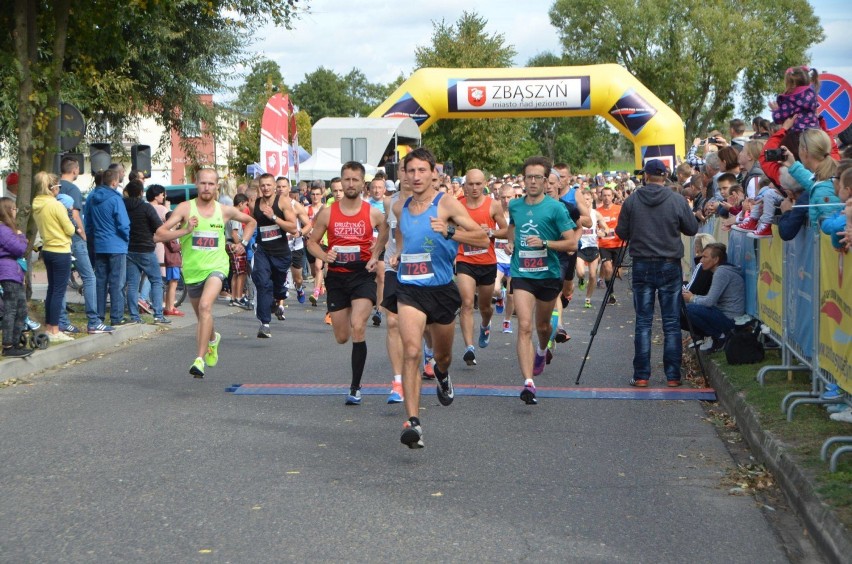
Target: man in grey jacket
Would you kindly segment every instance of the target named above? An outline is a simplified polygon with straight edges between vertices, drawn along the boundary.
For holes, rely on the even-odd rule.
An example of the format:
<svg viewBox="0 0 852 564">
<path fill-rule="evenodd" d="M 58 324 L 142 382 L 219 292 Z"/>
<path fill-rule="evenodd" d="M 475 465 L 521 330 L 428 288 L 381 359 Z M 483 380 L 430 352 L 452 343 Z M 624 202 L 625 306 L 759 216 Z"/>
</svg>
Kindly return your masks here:
<svg viewBox="0 0 852 564">
<path fill-rule="evenodd" d="M 681 234 L 692 236 L 697 232 L 698 223 L 684 197 L 663 185 L 667 172 L 665 164 L 661 160 L 651 159 L 644 166 L 644 185 L 633 193 L 623 204 L 615 231 L 622 240 L 629 241 L 629 251 L 633 261 L 632 289 L 636 320 L 634 340 L 633 376 L 629 384 L 638 387 L 647 387 L 650 374 L 651 329 L 654 311 L 655 294 L 659 300 L 664 333 L 663 357 L 666 380 L 669 388 L 681 385 L 681 364 L 682 346 L 679 320 L 682 280 L 681 260 L 684 253 Z"/>
<path fill-rule="evenodd" d="M 719 243 L 712 243 L 705 247 L 701 260 L 702 269 L 713 272 L 713 279 L 709 292 L 704 296 L 698 296 L 686 290 L 683 291 L 683 298 L 687 302 L 686 313 L 697 336 L 712 336 L 712 346 L 705 346 L 701 349 L 716 353 L 723 348 L 727 340 L 727 335 L 734 327 L 734 319 L 744 314 L 745 301 L 744 278 L 741 268 L 727 263 L 726 245 Z"/>
</svg>

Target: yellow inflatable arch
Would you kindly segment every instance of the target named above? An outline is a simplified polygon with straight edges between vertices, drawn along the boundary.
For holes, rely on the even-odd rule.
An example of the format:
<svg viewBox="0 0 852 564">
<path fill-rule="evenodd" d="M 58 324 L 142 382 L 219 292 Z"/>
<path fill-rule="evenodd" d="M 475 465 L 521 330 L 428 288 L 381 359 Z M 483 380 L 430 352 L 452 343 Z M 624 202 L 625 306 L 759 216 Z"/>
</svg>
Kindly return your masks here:
<svg viewBox="0 0 852 564">
<path fill-rule="evenodd" d="M 633 142 L 636 167 L 642 168 L 643 163 L 652 158 L 663 159 L 673 171 L 676 156 L 683 156 L 685 147 L 684 128 L 681 118 L 624 68 L 615 64 L 573 67 L 485 68 L 426 68 L 418 70 L 372 113 L 369 117 L 412 117 L 422 132 L 440 119 L 566 117 L 597 115 L 604 118 Z"/>
</svg>

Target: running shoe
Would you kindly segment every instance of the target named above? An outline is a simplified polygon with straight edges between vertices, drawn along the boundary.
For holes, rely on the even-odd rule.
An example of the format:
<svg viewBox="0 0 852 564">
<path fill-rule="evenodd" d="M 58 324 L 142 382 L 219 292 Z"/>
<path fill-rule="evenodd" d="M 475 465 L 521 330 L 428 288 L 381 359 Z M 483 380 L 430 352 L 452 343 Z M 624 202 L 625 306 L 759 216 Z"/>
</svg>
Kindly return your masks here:
<svg viewBox="0 0 852 564">
<path fill-rule="evenodd" d="M 435 379 L 434 366 L 434 359 L 431 357 L 426 357 L 422 374 L 422 377 L 426 379 Z"/>
<path fill-rule="evenodd" d="M 64 327 L 60 327 L 60 331 L 61 331 L 68 334 L 76 334 L 81 332 L 79 328 L 74 325 L 70 323 Z"/>
<path fill-rule="evenodd" d="M 564 294 L 560 294 L 560 300 L 562 308 L 564 309 L 568 307 L 570 303 L 570 298 L 565 296 Z"/>
<path fill-rule="evenodd" d="M 403 403 L 404 399 L 402 385 L 402 383 L 394 381 L 392 384 L 392 389 L 387 399 L 387 404 L 394 404 Z"/>
<path fill-rule="evenodd" d="M 554 341 L 557 343 L 564 343 L 570 340 L 571 337 L 567 334 L 567 332 L 564 328 L 560 327 L 557 330 Z"/>
<path fill-rule="evenodd" d="M 315 288 L 312 294 L 309 298 L 310 301 L 312 306 L 316 307 L 318 302 L 318 299 L 320 295 L 320 288 Z"/>
<path fill-rule="evenodd" d="M 469 366 L 477 365 L 475 353 L 475 350 L 473 346 L 468 346 L 463 356 L 463 361 Z"/>
<path fill-rule="evenodd" d="M 648 380 L 644 379 L 636 379 L 634 378 L 629 381 L 630 386 L 643 388 L 648 387 Z"/>
<path fill-rule="evenodd" d="M 243 309 L 246 310 L 250 310 L 254 309 L 254 307 L 253 303 L 244 296 L 239 300 L 237 305 Z M 181 312 L 179 315 L 183 315 Z"/>
<path fill-rule="evenodd" d="M 511 320 L 503 320 L 502 325 L 502 332 L 505 333 L 509 333 L 511 334 L 513 332 Z"/>
<path fill-rule="evenodd" d="M 41 326 L 40 322 L 35 321 L 28 317 L 26 317 L 25 322 L 25 327 L 27 330 L 34 331 L 40 328 Z"/>
<path fill-rule="evenodd" d="M 136 325 L 145 324 L 145 321 L 140 318 L 131 318 L 128 323 L 131 325 L 136 324 Z"/>
<path fill-rule="evenodd" d="M 204 377 L 205 364 L 203 359 L 201 357 L 197 357 L 189 369 L 189 373 L 195 378 L 200 379 Z"/>
<path fill-rule="evenodd" d="M 31 349 L 19 347 L 10 347 L 2 349 L 2 357 L 13 358 L 24 358 L 32 355 L 34 351 Z"/>
<path fill-rule="evenodd" d="M 667 387 L 673 388 L 676 387 L 680 387 L 682 384 L 681 380 L 677 379 L 673 379 L 671 380 L 667 380 Z"/>
<path fill-rule="evenodd" d="M 438 379 L 437 386 L 436 385 L 438 401 L 444 406 L 449 406 L 454 401 L 454 392 L 452 382 L 449 374 L 447 373 L 443 379 Z"/>
<path fill-rule="evenodd" d="M 404 429 L 400 438 L 401 442 L 411 449 L 415 449 L 424 448 L 423 435 L 419 421 L 413 421 L 409 420 L 404 423 L 403 427 Z"/>
<path fill-rule="evenodd" d="M 585 290 L 587 282 L 586 281 L 585 277 L 583 277 L 579 279 L 578 286 L 581 291 Z"/>
<path fill-rule="evenodd" d="M 523 389 L 520 394 L 520 399 L 528 405 L 537 405 L 536 392 L 536 387 L 532 381 L 528 381 L 525 385 Z"/>
<path fill-rule="evenodd" d="M 120 326 L 127 325 L 131 322 L 126 318 L 120 318 L 122 319 L 115 320 L 111 320 L 110 324 L 114 327 L 118 327 Z"/>
<path fill-rule="evenodd" d="M 297 290 L 297 299 L 298 303 L 302 304 L 305 303 L 306 299 L 306 295 L 305 294 L 304 289 L 301 285 Z"/>
<path fill-rule="evenodd" d="M 360 393 L 360 388 L 350 388 L 349 394 L 346 396 L 345 405 L 360 405 L 362 400 L 361 391 Z"/>
<path fill-rule="evenodd" d="M 505 304 L 505 300 L 503 294 L 502 296 L 502 293 L 500 298 L 496 299 L 495 304 L 495 310 L 497 314 L 501 314 L 504 312 Z"/>
<path fill-rule="evenodd" d="M 257 334 L 257 338 L 271 338 L 271 333 L 269 324 L 261 324 Z"/>
<path fill-rule="evenodd" d="M 490 324 L 488 327 L 484 327 L 480 326 L 479 343 L 478 343 L 480 348 L 485 348 L 488 346 L 490 339 Z"/>
<path fill-rule="evenodd" d="M 372 316 L 372 320 L 373 326 L 377 327 L 381 325 L 382 320 L 382 316 L 381 312 L 377 309 L 376 308 Z"/>
<path fill-rule="evenodd" d="M 242 304 L 241 304 L 240 300 L 231 299 L 229 302 L 229 306 L 232 307 L 241 307 Z"/>
<path fill-rule="evenodd" d="M 533 375 L 536 376 L 540 375 L 544 370 L 546 362 L 546 355 L 539 355 L 536 350 L 534 358 Z"/>
<path fill-rule="evenodd" d="M 285 310 L 284 305 L 278 305 L 275 311 L 275 314 L 278 320 L 282 321 L 286 319 L 285 314 Z"/>
<path fill-rule="evenodd" d="M 221 337 L 220 333 L 216 332 L 214 340 L 208 343 L 208 348 L 203 360 L 207 365 L 211 367 L 215 367 L 218 361 L 218 348 Z"/>
<path fill-rule="evenodd" d="M 614 295 L 615 294 L 611 294 L 607 302 L 608 305 L 617 305 L 617 301 Z"/>
<path fill-rule="evenodd" d="M 332 321 L 330 313 L 331 312 L 327 312 L 325 316 L 325 324 L 330 325 L 332 325 Z"/>
<path fill-rule="evenodd" d="M 167 316 L 182 317 L 186 316 L 185 315 L 184 313 L 176 308 L 172 308 L 174 309 L 167 309 L 163 311 L 163 314 Z"/>
<path fill-rule="evenodd" d="M 50 343 L 58 343 L 74 341 L 74 338 L 62 332 L 58 332 L 54 334 L 48 333 L 48 338 Z"/>
<path fill-rule="evenodd" d="M 138 308 L 143 312 L 149 314 L 153 314 L 153 309 L 151 305 L 144 299 L 140 298 L 137 302 Z"/>
<path fill-rule="evenodd" d="M 553 354 L 551 350 L 552 349 L 546 349 L 545 356 L 545 361 L 546 365 L 550 364 L 553 358 Z"/>
<path fill-rule="evenodd" d="M 96 334 L 111 333 L 115 331 L 115 330 L 112 326 L 106 325 L 104 323 L 100 323 L 95 325 L 87 325 L 87 334 Z"/>
<path fill-rule="evenodd" d="M 165 317 L 163 316 L 159 316 L 161 317 L 154 317 L 153 322 L 155 324 L 160 324 L 162 325 L 171 324 L 171 321 Z"/>
<path fill-rule="evenodd" d="M 826 400 L 837 399 L 843 396 L 843 392 L 837 384 L 833 383 L 827 385 L 824 392 L 823 392 L 820 399 Z"/>
<path fill-rule="evenodd" d="M 586 298 L 584 304 L 584 308 L 588 309 L 592 308 L 591 300 L 588 298 Z"/>
<path fill-rule="evenodd" d="M 603 279 L 599 278 L 597 281 L 597 288 L 601 289 L 604 288 L 605 288 L 605 283 Z"/>
</svg>

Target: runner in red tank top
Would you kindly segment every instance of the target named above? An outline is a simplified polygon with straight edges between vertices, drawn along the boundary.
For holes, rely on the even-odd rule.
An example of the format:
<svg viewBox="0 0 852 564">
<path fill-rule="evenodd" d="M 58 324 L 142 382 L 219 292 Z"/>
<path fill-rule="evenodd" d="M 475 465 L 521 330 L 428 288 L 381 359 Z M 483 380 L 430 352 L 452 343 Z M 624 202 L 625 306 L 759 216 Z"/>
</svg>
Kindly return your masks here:
<svg viewBox="0 0 852 564">
<path fill-rule="evenodd" d="M 506 236 L 507 222 L 499 202 L 484 194 L 485 177 L 482 171 L 473 168 L 466 173 L 464 185 L 464 206 L 471 218 L 487 232 L 491 240 L 487 249 L 460 244 L 456 260 L 456 280 L 462 302 L 460 313 L 460 324 L 466 349 L 462 359 L 470 366 L 476 364 L 475 348 L 473 344 L 474 328 L 473 313 L 474 297 L 478 290 L 479 300 L 479 309 L 482 320 L 479 329 L 479 346 L 484 349 L 489 343 L 493 311 L 492 300 L 497 270 L 497 262 L 493 238 Z"/>
<path fill-rule="evenodd" d="M 366 360 L 367 349 L 365 340 L 366 324 L 377 298 L 376 276 L 375 272 L 379 256 L 387 241 L 388 231 L 383 213 L 360 199 L 364 183 L 365 168 L 360 163 L 351 161 L 344 164 L 341 171 L 344 197 L 317 214 L 307 245 L 310 253 L 328 263 L 328 273 L 325 280 L 327 292 L 327 306 L 331 317 L 335 340 L 342 345 L 352 338 L 352 376 L 350 390 L 345 403 L 349 405 L 361 405 L 361 380 Z M 324 251 L 319 242 L 328 233 L 328 250 Z M 372 236 L 374 227 L 380 232 L 374 246 Z"/>
</svg>

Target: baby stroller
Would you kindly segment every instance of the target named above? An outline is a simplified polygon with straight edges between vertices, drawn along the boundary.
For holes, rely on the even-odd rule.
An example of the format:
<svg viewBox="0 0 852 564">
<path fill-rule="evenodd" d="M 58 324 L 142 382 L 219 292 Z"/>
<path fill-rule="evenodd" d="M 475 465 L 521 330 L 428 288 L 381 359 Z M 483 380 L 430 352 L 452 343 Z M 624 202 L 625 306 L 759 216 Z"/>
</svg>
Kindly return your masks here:
<svg viewBox="0 0 852 564">
<path fill-rule="evenodd" d="M 21 335 L 19 347 L 34 350 L 38 349 L 42 350 L 47 349 L 49 345 L 49 339 L 47 334 L 43 332 L 37 332 L 30 324 L 28 317 Z M 2 321 L 5 313 L 5 308 L 3 300 L 3 291 L 0 287 L 0 321 Z"/>
</svg>

